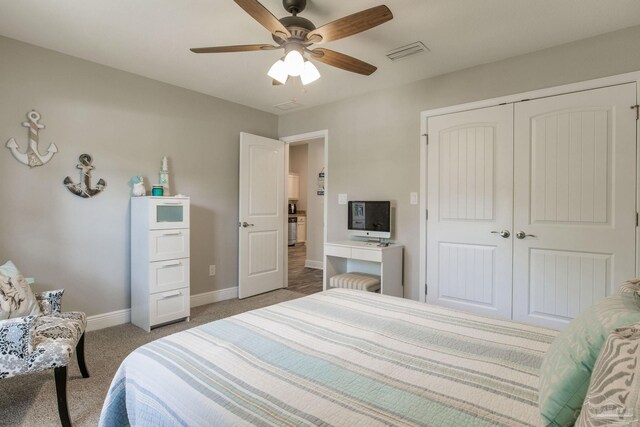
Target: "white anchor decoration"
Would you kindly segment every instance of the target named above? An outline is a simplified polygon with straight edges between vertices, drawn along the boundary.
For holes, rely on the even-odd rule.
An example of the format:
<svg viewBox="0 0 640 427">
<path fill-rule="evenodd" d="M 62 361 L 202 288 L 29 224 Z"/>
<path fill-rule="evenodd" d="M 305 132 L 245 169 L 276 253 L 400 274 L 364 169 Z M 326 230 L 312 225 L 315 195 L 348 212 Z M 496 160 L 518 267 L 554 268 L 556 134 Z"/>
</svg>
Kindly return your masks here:
<svg viewBox="0 0 640 427">
<path fill-rule="evenodd" d="M 22 126 L 29 128 L 29 144 L 25 153 L 21 153 L 18 148 L 19 147 L 14 138 L 9 139 L 6 145 L 17 160 L 31 168 L 43 165 L 50 161 L 54 154 L 58 152 L 58 148 L 54 143 L 50 144 L 45 155 L 41 155 L 38 149 L 39 139 L 39 130 L 46 127 L 42 124 L 38 123 L 41 117 L 39 113 L 32 109 L 27 115 L 28 121 L 22 122 Z"/>
</svg>

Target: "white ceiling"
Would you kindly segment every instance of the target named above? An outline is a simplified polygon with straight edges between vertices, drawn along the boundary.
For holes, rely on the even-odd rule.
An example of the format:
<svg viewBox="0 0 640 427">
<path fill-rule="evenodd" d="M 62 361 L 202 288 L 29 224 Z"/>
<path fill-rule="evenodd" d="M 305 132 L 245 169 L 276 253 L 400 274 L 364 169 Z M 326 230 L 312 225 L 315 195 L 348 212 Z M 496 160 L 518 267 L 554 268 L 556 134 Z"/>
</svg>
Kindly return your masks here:
<svg viewBox="0 0 640 427">
<path fill-rule="evenodd" d="M 321 63 L 316 64 L 322 75 L 321 79 L 305 87 L 298 84 L 273 87 L 266 73 L 281 51 L 193 55 L 188 48 L 220 45 L 272 43 L 271 35 L 231 0 L 0 0 L 0 34 L 5 36 L 277 114 L 282 112 L 272 106 L 295 98 L 305 107 L 315 106 L 377 89 L 401 84 L 557 45 L 640 24 L 640 1 L 632 0 L 308 0 L 307 8 L 301 15 L 319 25 L 379 4 L 386 4 L 395 16 L 393 20 L 366 32 L 321 46 L 353 56 L 377 66 L 379 70 L 367 77 L 336 69 Z M 429 53 L 393 62 L 384 57 L 387 51 L 416 41 L 422 41 L 431 49 Z M 260 0 L 278 18 L 287 15 L 280 0 Z"/>
</svg>

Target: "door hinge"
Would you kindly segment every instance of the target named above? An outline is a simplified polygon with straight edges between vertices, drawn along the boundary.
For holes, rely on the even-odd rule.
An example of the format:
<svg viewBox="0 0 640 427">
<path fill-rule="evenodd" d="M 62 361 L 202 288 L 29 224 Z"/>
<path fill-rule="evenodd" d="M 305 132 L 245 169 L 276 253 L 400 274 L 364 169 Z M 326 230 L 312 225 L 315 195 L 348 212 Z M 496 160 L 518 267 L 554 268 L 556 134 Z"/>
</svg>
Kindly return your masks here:
<svg viewBox="0 0 640 427">
<path fill-rule="evenodd" d="M 635 109 L 636 113 L 636 119 L 637 121 L 640 120 L 640 105 L 637 104 L 630 107 L 631 109 Z"/>
<path fill-rule="evenodd" d="M 428 285 L 426 282 L 425 285 L 424 292 L 426 296 L 428 293 Z"/>
<path fill-rule="evenodd" d="M 428 209 L 426 209 L 425 220 L 428 220 Z"/>
<path fill-rule="evenodd" d="M 429 143 L 429 137 L 427 133 L 424 133 L 426 134 L 421 135 L 425 137 L 426 145 L 430 144 Z"/>
<path fill-rule="evenodd" d="M 636 212 L 636 227 L 638 227 L 639 223 L 639 214 L 640 213 Z"/>
</svg>

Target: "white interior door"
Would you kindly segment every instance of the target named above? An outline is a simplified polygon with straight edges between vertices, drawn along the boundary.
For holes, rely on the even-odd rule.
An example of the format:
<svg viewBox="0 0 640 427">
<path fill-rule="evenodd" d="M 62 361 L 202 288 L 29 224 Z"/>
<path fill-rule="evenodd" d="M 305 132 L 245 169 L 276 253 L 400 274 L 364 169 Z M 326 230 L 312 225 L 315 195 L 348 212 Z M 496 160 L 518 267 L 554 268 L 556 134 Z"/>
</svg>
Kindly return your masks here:
<svg viewBox="0 0 640 427">
<path fill-rule="evenodd" d="M 512 299 L 512 238 L 511 233 L 513 205 L 513 104 L 428 118 L 428 131 L 429 135 L 427 179 L 428 184 L 427 265 L 428 302 L 510 319 Z"/>
<path fill-rule="evenodd" d="M 284 287 L 284 264 L 283 255 L 284 251 L 285 187 L 284 183 L 285 171 L 285 151 L 283 142 L 241 132 L 240 137 L 239 207 L 239 298 L 244 298 L 276 289 Z"/>
<path fill-rule="evenodd" d="M 514 183 L 514 238 L 519 231 L 526 235 L 514 239 L 514 319 L 560 329 L 598 299 L 612 293 L 623 280 L 635 276 L 635 247 L 636 117 L 630 106 L 637 104 L 635 83 L 616 86 L 518 103 L 515 108 Z"/>
</svg>

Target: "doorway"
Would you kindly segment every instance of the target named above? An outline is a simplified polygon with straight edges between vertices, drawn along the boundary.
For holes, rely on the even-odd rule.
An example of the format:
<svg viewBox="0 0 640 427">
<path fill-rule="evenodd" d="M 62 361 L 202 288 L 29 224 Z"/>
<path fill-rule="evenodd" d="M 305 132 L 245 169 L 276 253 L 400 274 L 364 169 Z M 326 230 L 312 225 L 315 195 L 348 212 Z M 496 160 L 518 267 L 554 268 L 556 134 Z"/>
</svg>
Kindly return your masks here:
<svg viewBox="0 0 640 427">
<path fill-rule="evenodd" d="M 288 217 L 285 229 L 287 233 L 287 244 L 284 256 L 287 266 L 287 288 L 292 291 L 308 294 L 322 291 L 324 244 L 326 240 L 326 206 L 325 199 L 326 187 L 327 131 L 320 131 L 280 139 L 285 142 L 287 178 L 287 207 Z"/>
</svg>

